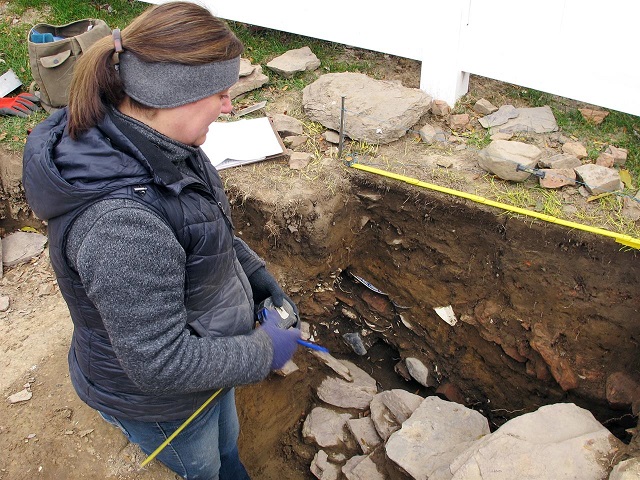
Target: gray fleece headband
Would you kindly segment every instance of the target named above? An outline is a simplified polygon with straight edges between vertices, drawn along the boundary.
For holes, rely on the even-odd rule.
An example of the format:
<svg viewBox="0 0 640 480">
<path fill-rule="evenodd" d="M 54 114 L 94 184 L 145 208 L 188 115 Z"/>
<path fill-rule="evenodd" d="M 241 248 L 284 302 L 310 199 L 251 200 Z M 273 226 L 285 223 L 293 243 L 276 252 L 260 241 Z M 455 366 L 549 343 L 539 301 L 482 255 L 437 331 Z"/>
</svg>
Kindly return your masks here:
<svg viewBox="0 0 640 480">
<path fill-rule="evenodd" d="M 146 106 L 157 108 L 171 108 L 191 103 L 227 89 L 238 81 L 240 57 L 227 60 L 200 65 L 187 65 L 176 63 L 146 63 L 130 52 L 119 53 L 119 71 L 125 93 L 130 97 Z"/>
</svg>

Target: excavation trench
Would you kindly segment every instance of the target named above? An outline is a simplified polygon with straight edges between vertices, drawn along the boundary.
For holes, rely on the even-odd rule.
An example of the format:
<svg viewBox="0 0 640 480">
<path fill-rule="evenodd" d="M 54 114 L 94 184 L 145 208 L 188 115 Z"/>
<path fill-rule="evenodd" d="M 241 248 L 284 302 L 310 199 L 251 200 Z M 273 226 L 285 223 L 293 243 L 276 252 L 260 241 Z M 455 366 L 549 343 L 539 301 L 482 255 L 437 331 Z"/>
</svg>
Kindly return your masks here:
<svg viewBox="0 0 640 480">
<path fill-rule="evenodd" d="M 238 232 L 262 256 L 299 306 L 303 320 L 309 323 L 316 341 L 328 347 L 335 357 L 352 361 L 375 377 L 381 389 L 402 388 L 424 396 L 436 394 L 436 387 L 443 386 L 442 396 L 453 397 L 486 415 L 493 430 L 511 418 L 550 403 L 571 402 L 589 410 L 622 441 L 630 441 L 625 429 L 635 424 L 629 403 L 606 400 L 616 375 L 637 380 L 639 369 L 638 342 L 640 338 L 637 253 L 623 250 L 611 240 L 543 223 L 515 218 L 440 194 L 363 175 L 351 176 L 349 192 L 326 198 L 304 198 L 278 206 L 256 199 L 235 200 L 233 213 Z M 238 397 L 242 427 L 241 450 L 244 458 L 256 478 L 313 478 L 308 469 L 316 447 L 304 444 L 299 431 L 308 411 L 321 403 L 314 389 L 331 372 L 306 351 L 299 351 L 294 359 L 301 369 L 286 378 L 276 377 L 259 385 L 239 388 Z M 400 367 L 408 356 L 420 359 L 431 371 L 433 385 L 427 388 L 403 377 Z M 343 334 L 359 332 L 369 351 L 360 357 L 344 340 Z M 454 327 L 438 316 L 434 307 L 451 306 L 458 320 Z"/>
</svg>

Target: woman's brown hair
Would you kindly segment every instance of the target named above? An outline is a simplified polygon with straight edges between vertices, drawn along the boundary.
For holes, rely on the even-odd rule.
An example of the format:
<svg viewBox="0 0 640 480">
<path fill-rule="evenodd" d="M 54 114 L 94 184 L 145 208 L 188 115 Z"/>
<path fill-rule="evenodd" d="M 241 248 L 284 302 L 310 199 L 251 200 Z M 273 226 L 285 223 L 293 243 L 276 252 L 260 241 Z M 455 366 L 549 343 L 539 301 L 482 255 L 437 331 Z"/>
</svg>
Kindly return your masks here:
<svg viewBox="0 0 640 480">
<path fill-rule="evenodd" d="M 223 21 L 212 15 L 207 9 L 190 2 L 170 2 L 149 8 L 121 32 L 123 49 L 134 54 L 145 62 L 164 62 L 199 65 L 235 58 L 243 52 L 243 45 Z M 126 96 L 119 74 L 114 64 L 115 48 L 113 38 L 108 36 L 95 43 L 80 59 L 76 65 L 70 88 L 68 131 L 71 138 L 77 139 L 79 135 L 98 124 L 104 116 L 108 105 L 119 105 Z"/>
</svg>

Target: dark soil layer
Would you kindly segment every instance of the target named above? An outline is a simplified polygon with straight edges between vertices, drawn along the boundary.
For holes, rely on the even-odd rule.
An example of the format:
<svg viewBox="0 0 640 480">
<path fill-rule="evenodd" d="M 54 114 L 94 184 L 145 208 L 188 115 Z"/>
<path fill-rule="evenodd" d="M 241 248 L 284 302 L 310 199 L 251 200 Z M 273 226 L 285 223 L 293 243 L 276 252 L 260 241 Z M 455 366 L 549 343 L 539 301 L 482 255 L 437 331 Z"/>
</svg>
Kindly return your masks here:
<svg viewBox="0 0 640 480">
<path fill-rule="evenodd" d="M 403 388 L 424 395 L 433 394 L 437 385 L 447 385 L 444 395 L 459 395 L 466 405 L 484 412 L 494 429 L 511 418 L 550 403 L 571 402 L 589 410 L 621 439 L 628 441 L 624 428 L 633 425 L 629 405 L 613 409 L 606 399 L 607 378 L 618 371 L 637 379 L 640 363 L 637 344 L 640 337 L 638 285 L 640 281 L 637 252 L 623 250 L 613 240 L 542 223 L 509 216 L 414 187 L 355 174 L 351 176 L 351 192 L 334 201 L 343 207 L 330 208 L 312 199 L 301 199 L 294 209 L 276 211 L 269 206 L 250 199 L 234 208 L 235 224 L 248 226 L 241 234 L 261 254 L 298 303 L 304 320 L 310 323 L 319 343 L 328 346 L 335 356 L 355 361 L 374 376 L 382 388 Z M 315 451 L 301 442 L 299 435 L 302 421 L 313 406 L 321 403 L 314 395 L 314 388 L 329 372 L 310 355 L 298 353 L 296 359 L 302 371 L 271 382 L 239 390 L 239 404 L 243 426 L 243 456 L 260 478 L 312 478 L 307 469 Z M 434 390 L 406 381 L 393 370 L 398 362 L 407 357 L 418 357 L 434 372 Z M 342 339 L 344 333 L 364 330 L 368 354 L 358 358 Z M 459 322 L 452 327 L 436 315 L 433 307 L 452 306 Z M 353 273 L 384 293 L 377 293 L 355 279 Z M 270 224 L 269 231 L 250 226 Z"/>
</svg>

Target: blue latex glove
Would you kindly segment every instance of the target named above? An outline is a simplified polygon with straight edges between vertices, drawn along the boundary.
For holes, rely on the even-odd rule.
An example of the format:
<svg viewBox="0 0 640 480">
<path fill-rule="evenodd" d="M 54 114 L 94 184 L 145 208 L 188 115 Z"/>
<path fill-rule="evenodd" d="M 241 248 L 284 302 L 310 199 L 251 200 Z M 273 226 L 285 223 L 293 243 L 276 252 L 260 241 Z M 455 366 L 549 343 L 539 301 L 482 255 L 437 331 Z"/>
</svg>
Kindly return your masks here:
<svg viewBox="0 0 640 480">
<path fill-rule="evenodd" d="M 285 297 L 292 306 L 297 316 L 299 317 L 299 312 L 297 307 L 293 301 L 286 295 L 273 276 L 267 271 L 265 267 L 261 267 L 248 277 L 249 282 L 252 288 L 254 302 L 257 307 L 260 303 L 270 297 L 273 303 L 276 307 L 282 307 Z"/>
<path fill-rule="evenodd" d="M 270 338 L 273 346 L 273 357 L 271 365 L 271 370 L 277 370 L 282 368 L 295 352 L 298 346 L 297 342 L 300 338 L 300 330 L 294 328 L 288 329 L 282 329 L 278 326 L 279 316 L 275 311 L 265 309 L 264 316 L 264 320 L 261 327 Z"/>
</svg>

